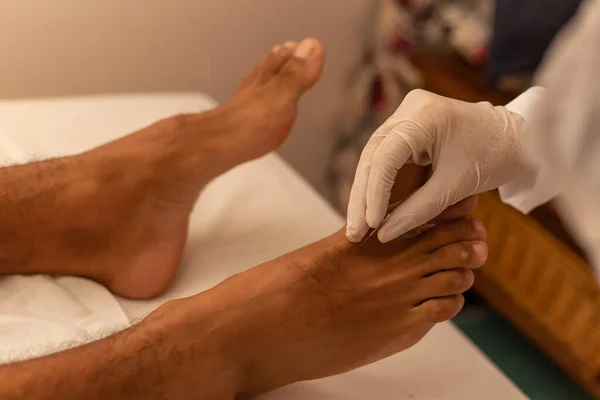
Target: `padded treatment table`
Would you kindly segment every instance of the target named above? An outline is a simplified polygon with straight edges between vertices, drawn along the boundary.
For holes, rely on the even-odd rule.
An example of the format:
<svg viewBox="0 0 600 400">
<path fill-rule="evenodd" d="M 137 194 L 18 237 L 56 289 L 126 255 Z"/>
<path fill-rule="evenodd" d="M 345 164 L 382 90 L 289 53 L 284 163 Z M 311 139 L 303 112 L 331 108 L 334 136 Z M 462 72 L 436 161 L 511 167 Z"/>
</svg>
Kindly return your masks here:
<svg viewBox="0 0 600 400">
<path fill-rule="evenodd" d="M 293 170 L 275 153 L 257 160 L 240 166 L 210 183 L 200 197 L 191 219 L 189 240 L 181 268 L 171 288 L 161 297 L 147 301 L 135 301 L 114 297 L 99 285 L 90 285 L 88 290 L 70 290 L 84 304 L 93 304 L 83 298 L 96 289 L 106 291 L 95 298 L 96 303 L 108 298 L 102 308 L 102 315 L 124 315 L 131 321 L 138 320 L 169 299 L 192 295 L 210 288 L 227 277 L 325 236 L 342 227 L 343 219 Z M 419 344 L 404 352 L 369 366 L 331 378 L 295 384 L 261 396 L 265 399 L 453 399 L 457 400 L 476 399 L 496 400 L 525 399 L 524 395 L 451 323 L 443 323 L 436 326 Z M 0 149 L 5 156 L 3 162 L 21 162 L 82 151 L 134 131 L 160 118 L 183 112 L 195 112 L 213 107 L 215 102 L 201 94 L 156 94 L 152 95 L 129 95 L 10 101 L 0 101 Z M 85 318 L 90 319 L 95 315 L 91 313 Z"/>
</svg>

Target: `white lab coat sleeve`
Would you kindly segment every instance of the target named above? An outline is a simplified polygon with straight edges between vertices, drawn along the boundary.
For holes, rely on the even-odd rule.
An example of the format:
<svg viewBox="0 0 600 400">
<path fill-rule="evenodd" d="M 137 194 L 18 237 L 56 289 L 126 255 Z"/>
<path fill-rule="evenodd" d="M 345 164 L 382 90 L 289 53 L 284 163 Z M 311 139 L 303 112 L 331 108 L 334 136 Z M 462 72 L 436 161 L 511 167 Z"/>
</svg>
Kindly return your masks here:
<svg viewBox="0 0 600 400">
<path fill-rule="evenodd" d="M 523 151 L 521 156 L 526 167 L 522 174 L 512 181 L 500 187 L 499 191 L 502 201 L 524 213 L 528 213 L 535 208 L 547 202 L 559 194 L 560 189 L 551 181 L 549 171 L 545 171 L 543 167 L 529 157 L 527 153 L 528 146 L 522 145 Z M 543 87 L 537 86 L 531 88 L 505 106 L 512 112 L 520 115 L 525 119 L 527 127 L 527 122 L 531 116 L 536 105 L 539 104 L 546 91 Z M 524 135 L 533 133 L 526 128 Z"/>
<path fill-rule="evenodd" d="M 559 34 L 545 56 L 545 60 L 537 74 L 536 81 L 546 89 L 542 100 L 535 108 L 525 129 L 525 148 L 528 156 L 544 167 L 539 168 L 555 188 L 561 189 L 557 208 L 573 236 L 585 251 L 600 278 L 600 86 L 597 81 L 600 70 L 600 0 L 583 1 L 576 15 Z"/>
</svg>

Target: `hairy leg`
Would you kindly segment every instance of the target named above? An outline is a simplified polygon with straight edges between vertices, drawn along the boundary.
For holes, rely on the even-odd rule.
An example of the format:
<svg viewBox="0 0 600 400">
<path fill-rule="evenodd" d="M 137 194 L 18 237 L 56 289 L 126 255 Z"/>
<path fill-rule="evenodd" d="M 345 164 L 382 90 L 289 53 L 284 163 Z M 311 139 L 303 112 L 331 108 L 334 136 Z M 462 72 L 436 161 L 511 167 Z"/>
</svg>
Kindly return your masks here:
<svg viewBox="0 0 600 400">
<path fill-rule="evenodd" d="M 319 241 L 229 278 L 212 289 L 192 297 L 167 302 L 137 325 L 112 337 L 49 356 L 0 367 L 0 397 L 42 400 L 70 399 L 235 399 L 255 395 L 290 383 L 338 374 L 376 361 L 404 350 L 418 342 L 436 323 L 449 319 L 459 311 L 463 303 L 461 294 L 471 286 L 473 279 L 471 269 L 481 266 L 486 260 L 485 233 L 480 223 L 463 219 L 452 223 L 442 224 L 412 239 L 400 239 L 383 245 L 374 240 L 361 247 L 350 243 L 341 231 Z"/>
</svg>

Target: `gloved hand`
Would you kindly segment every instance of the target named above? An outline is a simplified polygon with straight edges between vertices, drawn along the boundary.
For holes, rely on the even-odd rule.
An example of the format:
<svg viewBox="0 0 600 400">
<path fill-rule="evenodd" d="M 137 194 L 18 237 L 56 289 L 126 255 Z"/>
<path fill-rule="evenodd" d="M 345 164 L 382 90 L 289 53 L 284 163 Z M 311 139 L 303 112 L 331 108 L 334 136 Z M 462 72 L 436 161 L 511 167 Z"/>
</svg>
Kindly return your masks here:
<svg viewBox="0 0 600 400">
<path fill-rule="evenodd" d="M 347 238 L 354 242 L 361 241 L 368 229 L 377 227 L 386 215 L 391 191 L 398 170 L 406 163 L 411 161 L 419 165 L 433 164 L 433 176 L 418 190 L 394 210 L 378 231 L 378 237 L 381 242 L 387 242 L 430 221 L 446 209 L 469 196 L 497 188 L 513 179 L 527 167 L 521 159 L 521 139 L 524 123 L 523 118 L 501 106 L 495 107 L 488 103 L 468 103 L 443 97 L 421 90 L 414 90 L 408 94 L 396 112 L 373 134 L 361 155 L 350 197 L 347 219 Z"/>
</svg>

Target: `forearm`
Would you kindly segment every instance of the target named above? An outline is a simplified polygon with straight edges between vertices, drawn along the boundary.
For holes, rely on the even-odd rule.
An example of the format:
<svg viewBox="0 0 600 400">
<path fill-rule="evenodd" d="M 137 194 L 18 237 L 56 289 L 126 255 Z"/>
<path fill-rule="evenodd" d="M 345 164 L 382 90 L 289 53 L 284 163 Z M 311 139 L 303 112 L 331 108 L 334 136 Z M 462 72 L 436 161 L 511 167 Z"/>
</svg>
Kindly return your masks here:
<svg viewBox="0 0 600 400">
<path fill-rule="evenodd" d="M 178 314 L 177 307 L 172 303 L 167 303 L 136 326 L 104 339 L 76 348 L 41 358 L 8 365 L 0 366 L 0 399 L 24 399 L 31 400 L 70 399 L 153 400 L 200 398 L 205 399 L 229 399 L 235 396 L 235 371 L 225 360 L 220 351 L 221 347 L 218 339 L 209 330 L 216 328 L 215 321 L 208 318 L 203 324 L 206 328 L 193 332 L 193 336 L 185 337 L 198 320 L 182 319 Z"/>
</svg>

